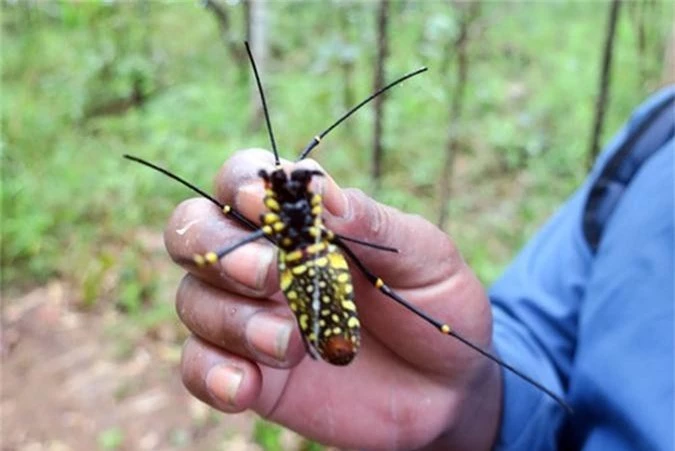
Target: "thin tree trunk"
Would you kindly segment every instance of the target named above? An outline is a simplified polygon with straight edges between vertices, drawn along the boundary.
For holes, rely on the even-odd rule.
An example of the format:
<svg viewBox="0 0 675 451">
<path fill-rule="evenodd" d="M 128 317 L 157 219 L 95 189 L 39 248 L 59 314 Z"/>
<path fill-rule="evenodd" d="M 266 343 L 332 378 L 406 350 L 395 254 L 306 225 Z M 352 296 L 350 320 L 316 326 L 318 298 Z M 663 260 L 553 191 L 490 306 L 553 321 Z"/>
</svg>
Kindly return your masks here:
<svg viewBox="0 0 675 451">
<path fill-rule="evenodd" d="M 342 72 L 343 78 L 342 106 L 345 111 L 356 104 L 353 79 L 354 79 L 354 56 L 350 53 L 345 54 L 344 51 L 340 56 L 340 67 Z M 340 5 L 338 11 L 338 20 L 340 43 L 341 47 L 347 47 L 350 41 L 349 30 L 349 21 L 348 19 L 350 4 Z M 342 126 L 350 130 L 352 122 L 347 120 Z"/>
<path fill-rule="evenodd" d="M 609 9 L 609 14 L 603 51 L 602 67 L 599 82 L 599 91 L 595 106 L 594 122 L 590 145 L 588 152 L 587 167 L 590 168 L 593 164 L 599 152 L 599 143 L 604 123 L 604 118 L 607 106 L 609 88 L 611 81 L 611 65 L 613 53 L 614 40 L 617 20 L 620 8 L 621 0 L 612 0 Z"/>
<path fill-rule="evenodd" d="M 451 102 L 449 114 L 449 121 L 445 157 L 441 171 L 441 176 L 439 186 L 439 195 L 440 203 L 438 225 L 442 230 L 447 226 L 449 215 L 449 205 L 454 168 L 454 162 L 460 147 L 460 139 L 458 135 L 458 127 L 460 126 L 464 108 L 464 99 L 469 69 L 469 57 L 468 53 L 469 33 L 471 26 L 480 14 L 480 2 L 473 2 L 468 4 L 456 4 L 455 8 L 461 8 L 461 18 L 458 35 L 454 42 L 453 50 L 457 57 L 456 76 L 456 81 L 450 93 Z"/>
<path fill-rule="evenodd" d="M 239 64 L 244 61 L 246 56 L 244 49 L 241 43 L 241 39 L 237 33 L 233 31 L 229 13 L 226 7 L 215 0 L 203 0 L 203 4 L 206 9 L 212 13 L 219 27 L 222 40 L 231 57 L 234 64 Z"/>
<path fill-rule="evenodd" d="M 374 91 L 381 89 L 384 85 L 384 70 L 388 53 L 388 12 L 390 4 L 389 0 L 381 0 L 378 6 L 377 19 L 377 58 L 374 85 Z M 384 151 L 382 141 L 383 115 L 383 110 L 385 95 L 379 95 L 374 101 L 375 117 L 373 143 L 373 151 L 371 173 L 372 182 L 375 190 L 379 190 L 381 183 L 382 161 Z"/>
</svg>

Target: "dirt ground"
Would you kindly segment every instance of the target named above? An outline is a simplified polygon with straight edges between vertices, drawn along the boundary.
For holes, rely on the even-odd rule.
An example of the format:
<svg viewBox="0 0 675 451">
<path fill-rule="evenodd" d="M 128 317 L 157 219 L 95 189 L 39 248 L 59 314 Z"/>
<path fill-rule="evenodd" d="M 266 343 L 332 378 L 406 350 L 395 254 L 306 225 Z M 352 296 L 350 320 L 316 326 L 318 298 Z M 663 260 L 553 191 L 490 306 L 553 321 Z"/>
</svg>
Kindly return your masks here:
<svg viewBox="0 0 675 451">
<path fill-rule="evenodd" d="M 251 439 L 256 417 L 252 414 L 226 415 L 216 412 L 190 396 L 182 386 L 178 369 L 180 354 L 179 340 L 168 340 L 142 336 L 135 338 L 126 350 L 120 348 L 120 343 L 129 339 L 116 337 L 115 326 L 127 318 L 115 311 L 84 311 L 73 307 L 69 301 L 72 290 L 65 283 L 54 281 L 46 286 L 35 289 L 18 298 L 3 302 L 2 332 L 0 347 L 2 358 L 0 401 L 1 422 L 0 441 L 2 450 L 167 450 L 178 449 L 251 451 L 263 449 Z M 303 440 L 287 430 L 280 437 L 283 449 L 297 450 Z"/>
</svg>

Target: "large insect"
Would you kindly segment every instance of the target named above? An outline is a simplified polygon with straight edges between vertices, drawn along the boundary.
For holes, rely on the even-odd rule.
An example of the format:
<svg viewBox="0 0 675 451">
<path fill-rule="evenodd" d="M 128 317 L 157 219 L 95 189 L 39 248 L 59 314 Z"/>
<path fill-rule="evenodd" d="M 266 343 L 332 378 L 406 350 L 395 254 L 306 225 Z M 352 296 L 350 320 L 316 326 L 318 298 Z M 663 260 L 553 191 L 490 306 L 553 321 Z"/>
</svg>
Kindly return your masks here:
<svg viewBox="0 0 675 451">
<path fill-rule="evenodd" d="M 128 159 L 149 167 L 177 181 L 217 205 L 226 215 L 253 231 L 241 241 L 216 251 L 194 256 L 191 263 L 201 266 L 217 263 L 223 257 L 241 246 L 264 237 L 278 247 L 278 265 L 281 288 L 295 316 L 310 356 L 335 365 L 347 365 L 354 359 L 360 346 L 360 328 L 349 267 L 345 256 L 351 260 L 373 286 L 385 295 L 433 326 L 442 333 L 453 337 L 504 368 L 512 372 L 549 396 L 571 413 L 571 408 L 556 394 L 517 369 L 465 338 L 448 325 L 428 315 L 394 291 L 360 261 L 346 243 L 350 242 L 384 251 L 397 252 L 397 250 L 335 233 L 325 227 L 322 220 L 322 196 L 309 190 L 312 178 L 324 176 L 319 170 L 296 169 L 288 174 L 281 166 L 262 85 L 256 65 L 247 42 L 246 47 L 260 95 L 270 141 L 275 159 L 275 168 L 271 173 L 261 169 L 259 173 L 265 187 L 264 204 L 268 211 L 261 215 L 259 226 L 232 207 L 222 203 L 196 186 L 168 170 L 135 156 L 123 155 Z M 400 83 L 427 70 L 423 67 L 399 78 L 374 93 L 347 112 L 323 132 L 313 138 L 301 153 L 298 161 L 304 159 L 327 134 L 371 100 Z"/>
</svg>

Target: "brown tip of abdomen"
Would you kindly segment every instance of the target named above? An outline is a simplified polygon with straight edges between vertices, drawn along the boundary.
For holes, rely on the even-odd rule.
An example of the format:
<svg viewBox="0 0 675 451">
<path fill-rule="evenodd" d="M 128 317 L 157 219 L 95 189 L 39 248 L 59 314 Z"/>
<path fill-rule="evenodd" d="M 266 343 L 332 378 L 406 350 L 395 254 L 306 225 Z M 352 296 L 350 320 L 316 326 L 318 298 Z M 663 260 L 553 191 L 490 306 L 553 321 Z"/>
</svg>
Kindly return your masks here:
<svg viewBox="0 0 675 451">
<path fill-rule="evenodd" d="M 326 361 L 334 365 L 342 366 L 347 365 L 354 359 L 358 348 L 354 343 L 344 337 L 339 335 L 335 335 L 326 340 L 323 351 L 323 355 Z"/>
</svg>

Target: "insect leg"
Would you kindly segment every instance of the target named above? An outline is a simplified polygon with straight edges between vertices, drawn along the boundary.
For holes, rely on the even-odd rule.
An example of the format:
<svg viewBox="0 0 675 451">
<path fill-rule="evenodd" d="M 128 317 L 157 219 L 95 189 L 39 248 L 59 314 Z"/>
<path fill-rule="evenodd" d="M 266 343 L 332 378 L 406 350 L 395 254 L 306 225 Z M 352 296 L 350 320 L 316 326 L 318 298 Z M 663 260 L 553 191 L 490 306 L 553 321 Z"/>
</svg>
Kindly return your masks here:
<svg viewBox="0 0 675 451">
<path fill-rule="evenodd" d="M 332 232 L 327 231 L 327 237 L 330 241 L 331 237 L 330 233 L 332 233 L 332 236 L 340 238 L 341 240 L 351 242 L 368 247 L 375 249 L 394 253 L 398 253 L 400 251 L 396 248 L 390 247 L 368 242 L 362 240 L 339 234 Z"/>
<path fill-rule="evenodd" d="M 344 242 L 341 238 L 336 236 L 334 241 L 356 265 L 370 283 L 382 293 L 432 325 L 442 333 L 451 336 L 492 361 L 521 378 L 547 395 L 570 413 L 572 413 L 572 408 L 559 396 L 541 384 L 506 362 L 495 356 L 456 332 L 449 325 L 434 318 L 408 301 L 385 284 L 383 280 L 370 271 L 358 258 Z"/>
<path fill-rule="evenodd" d="M 255 223 L 247 218 L 241 213 L 229 205 L 228 204 L 224 204 L 203 190 L 174 173 L 153 163 L 138 157 L 126 154 L 123 156 L 125 158 L 148 167 L 169 177 L 210 201 L 221 209 L 225 215 L 235 220 L 244 226 L 252 230 L 255 230 L 259 228 Z"/>
<path fill-rule="evenodd" d="M 216 251 L 211 251 L 204 254 L 195 254 L 193 257 L 193 262 L 197 264 L 200 268 L 208 264 L 214 264 L 226 255 L 238 248 L 246 244 L 254 241 L 266 235 L 262 229 L 258 229 L 236 243 Z"/>
</svg>

